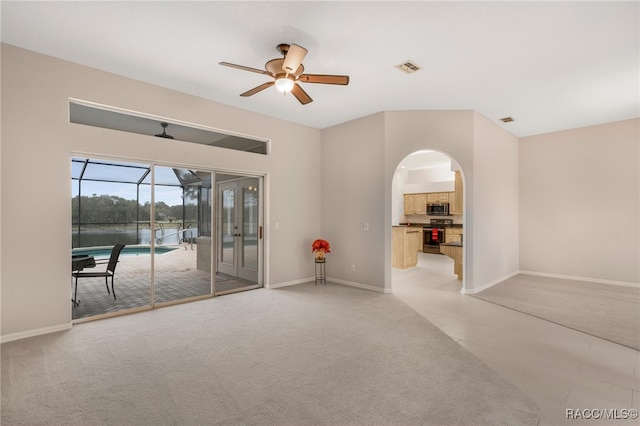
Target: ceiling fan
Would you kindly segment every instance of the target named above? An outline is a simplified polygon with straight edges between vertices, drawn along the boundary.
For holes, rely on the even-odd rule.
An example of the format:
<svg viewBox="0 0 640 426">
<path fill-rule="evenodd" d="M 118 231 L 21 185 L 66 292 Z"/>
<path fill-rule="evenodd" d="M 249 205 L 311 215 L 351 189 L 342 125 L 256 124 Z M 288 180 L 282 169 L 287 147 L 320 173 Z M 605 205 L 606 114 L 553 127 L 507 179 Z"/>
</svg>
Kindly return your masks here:
<svg viewBox="0 0 640 426">
<path fill-rule="evenodd" d="M 163 129 L 162 133 L 161 134 L 157 134 L 154 136 L 168 139 L 174 139 L 174 137 L 166 133 L 166 128 L 167 128 L 169 124 L 166 122 L 162 122 L 160 123 Z"/>
<path fill-rule="evenodd" d="M 313 101 L 311 97 L 306 93 L 298 83 L 302 82 L 307 83 L 315 83 L 339 85 L 348 85 L 350 76 L 341 75 L 304 74 L 304 66 L 301 64 L 308 51 L 304 48 L 295 44 L 278 44 L 277 49 L 283 56 L 283 58 L 272 59 L 265 64 L 265 70 L 258 69 L 226 62 L 220 62 L 221 65 L 270 76 L 274 80 L 262 84 L 239 95 L 245 97 L 251 96 L 267 88 L 275 85 L 277 89 L 285 94 L 291 92 L 301 104 L 305 105 Z"/>
</svg>

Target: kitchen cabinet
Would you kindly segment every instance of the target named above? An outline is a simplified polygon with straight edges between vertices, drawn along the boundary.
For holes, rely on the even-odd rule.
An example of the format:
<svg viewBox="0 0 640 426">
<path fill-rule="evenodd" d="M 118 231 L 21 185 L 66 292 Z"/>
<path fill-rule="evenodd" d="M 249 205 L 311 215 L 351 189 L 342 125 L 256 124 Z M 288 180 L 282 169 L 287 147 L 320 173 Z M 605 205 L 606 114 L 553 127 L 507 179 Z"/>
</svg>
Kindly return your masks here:
<svg viewBox="0 0 640 426">
<path fill-rule="evenodd" d="M 454 260 L 454 274 L 456 274 L 458 279 L 462 280 L 463 273 L 463 269 L 462 256 L 463 247 L 462 243 L 455 242 L 453 243 L 445 243 L 440 245 L 440 252 Z"/>
<path fill-rule="evenodd" d="M 424 225 L 409 225 L 409 228 L 414 231 L 417 231 L 418 235 L 417 236 L 417 251 L 419 252 L 423 252 L 424 230 Z M 425 199 L 426 201 L 426 196 Z"/>
<path fill-rule="evenodd" d="M 404 194 L 404 213 L 405 215 L 410 214 L 415 214 L 416 211 L 415 206 L 415 194 Z"/>
<path fill-rule="evenodd" d="M 457 209 L 456 200 L 456 196 L 455 192 L 451 192 L 450 194 L 449 192 L 449 214 L 458 214 Z"/>
<path fill-rule="evenodd" d="M 450 214 L 463 214 L 463 184 L 461 175 L 461 171 L 455 171 L 455 178 L 454 187 L 455 191 L 450 195 L 452 195 L 449 201 L 450 207 Z"/>
<path fill-rule="evenodd" d="M 456 192 L 450 192 L 416 193 L 408 194 L 404 194 L 404 214 L 426 214 L 426 207 L 427 203 L 449 203 L 449 214 L 462 214 L 462 183 L 460 173 L 456 171 Z"/>
<path fill-rule="evenodd" d="M 417 265 L 418 257 L 418 251 L 422 249 L 422 230 L 414 227 L 400 226 L 394 226 L 392 229 L 392 267 L 398 269 L 406 269 L 418 266 Z"/>
<path fill-rule="evenodd" d="M 462 241 L 463 228 L 453 227 L 448 227 L 450 228 L 445 228 L 445 243 L 458 242 Z"/>
<path fill-rule="evenodd" d="M 437 192 L 435 193 L 427 193 L 427 202 L 430 203 L 449 203 L 450 201 L 450 192 Z"/>
<path fill-rule="evenodd" d="M 427 194 L 415 194 L 415 214 L 426 214 Z"/>
<path fill-rule="evenodd" d="M 427 194 L 423 193 L 418 193 L 414 194 L 404 194 L 404 214 L 426 214 Z"/>
</svg>

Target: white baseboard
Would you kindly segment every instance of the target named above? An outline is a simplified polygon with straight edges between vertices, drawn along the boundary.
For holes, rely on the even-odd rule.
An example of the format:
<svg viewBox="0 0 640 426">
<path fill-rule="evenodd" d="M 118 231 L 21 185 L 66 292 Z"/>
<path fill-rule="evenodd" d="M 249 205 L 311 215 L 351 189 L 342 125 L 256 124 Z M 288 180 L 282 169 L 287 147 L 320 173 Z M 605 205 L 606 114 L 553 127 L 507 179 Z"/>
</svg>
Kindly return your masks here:
<svg viewBox="0 0 640 426">
<path fill-rule="evenodd" d="M 518 273 L 529 275 L 541 276 L 546 277 L 564 279 L 597 283 L 630 287 L 640 288 L 640 283 L 627 282 L 621 281 L 608 280 L 585 277 L 556 274 L 538 272 L 530 271 L 524 271 L 522 270 Z"/>
<path fill-rule="evenodd" d="M 4 335 L 0 337 L 0 343 L 4 343 L 27 338 L 32 337 L 43 335 L 55 332 L 64 331 L 70 330 L 73 326 L 72 323 L 65 324 L 56 326 L 48 327 L 21 332 Z"/>
<path fill-rule="evenodd" d="M 476 288 L 468 289 L 463 288 L 459 291 L 463 294 L 475 294 L 487 289 L 495 285 L 520 273 L 521 272 L 517 271 L 516 272 L 509 274 L 498 279 L 492 281 L 481 286 Z"/>
<path fill-rule="evenodd" d="M 356 282 L 350 281 L 334 278 L 327 278 L 327 281 L 341 284 L 368 290 L 373 291 L 385 293 L 392 293 L 391 289 L 386 289 Z"/>
<path fill-rule="evenodd" d="M 313 277 L 308 277 L 310 278 L 305 278 L 286 282 L 271 284 L 265 285 L 265 288 L 272 289 L 283 287 L 300 284 L 314 281 L 316 279 Z"/>
<path fill-rule="evenodd" d="M 378 292 L 387 293 L 392 293 L 391 289 L 383 289 L 378 287 L 372 286 L 365 284 L 335 278 L 327 277 L 327 282 L 332 282 L 345 285 Z M 316 281 L 314 277 L 310 277 L 297 280 L 273 284 L 265 285 L 265 288 L 274 289 L 294 285 L 312 282 Z"/>
</svg>

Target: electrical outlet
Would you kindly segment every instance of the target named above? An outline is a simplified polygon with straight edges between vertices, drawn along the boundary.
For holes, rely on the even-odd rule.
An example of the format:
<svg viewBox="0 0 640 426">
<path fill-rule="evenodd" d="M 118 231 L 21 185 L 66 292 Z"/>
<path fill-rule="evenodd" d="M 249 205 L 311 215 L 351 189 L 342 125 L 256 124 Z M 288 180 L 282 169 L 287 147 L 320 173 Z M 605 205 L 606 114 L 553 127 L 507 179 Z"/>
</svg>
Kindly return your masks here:
<svg viewBox="0 0 640 426">
<path fill-rule="evenodd" d="M 355 264 L 352 264 L 351 267 L 351 271 L 355 271 L 356 269 L 356 268 Z"/>
<path fill-rule="evenodd" d="M 369 229 L 369 225 L 368 223 L 364 223 L 364 231 L 368 231 Z"/>
</svg>

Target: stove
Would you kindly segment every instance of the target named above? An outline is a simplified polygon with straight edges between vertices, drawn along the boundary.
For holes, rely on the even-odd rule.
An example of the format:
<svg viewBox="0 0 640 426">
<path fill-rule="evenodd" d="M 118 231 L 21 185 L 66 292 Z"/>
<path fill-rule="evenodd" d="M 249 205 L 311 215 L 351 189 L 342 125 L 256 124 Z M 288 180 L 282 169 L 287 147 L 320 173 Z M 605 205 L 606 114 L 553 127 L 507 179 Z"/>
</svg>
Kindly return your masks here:
<svg viewBox="0 0 640 426">
<path fill-rule="evenodd" d="M 437 219 L 434 218 L 430 219 L 430 225 L 425 225 L 425 227 L 440 227 L 444 228 L 447 227 L 452 227 L 453 225 L 453 219 Z"/>
<path fill-rule="evenodd" d="M 440 254 L 440 244 L 445 242 L 445 228 L 453 226 L 453 219 L 438 219 L 432 218 L 429 225 L 423 226 L 423 253 L 429 253 Z"/>
</svg>

